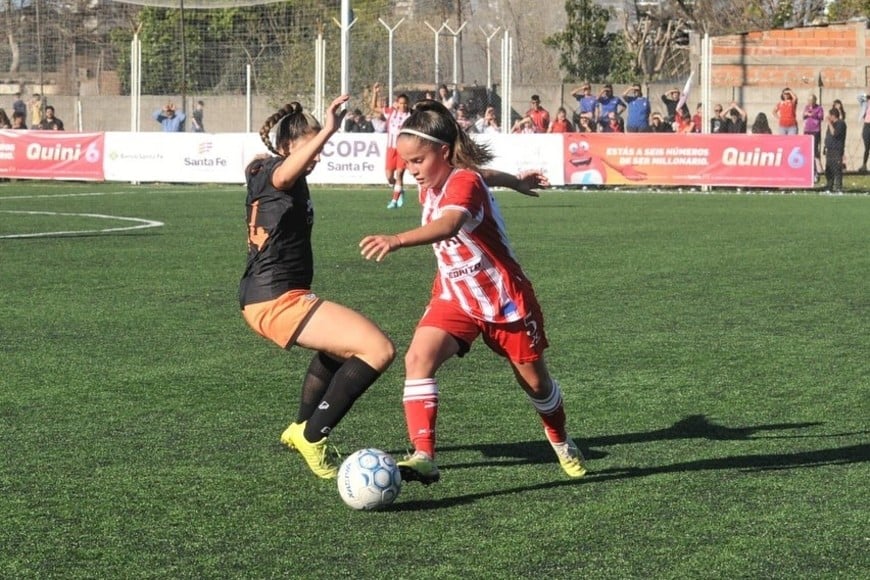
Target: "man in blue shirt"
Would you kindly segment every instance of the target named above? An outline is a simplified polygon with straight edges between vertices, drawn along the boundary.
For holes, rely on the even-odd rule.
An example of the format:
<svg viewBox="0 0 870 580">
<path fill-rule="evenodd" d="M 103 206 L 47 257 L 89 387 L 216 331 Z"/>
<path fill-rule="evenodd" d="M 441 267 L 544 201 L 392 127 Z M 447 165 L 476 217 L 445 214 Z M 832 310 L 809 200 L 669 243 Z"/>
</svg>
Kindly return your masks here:
<svg viewBox="0 0 870 580">
<path fill-rule="evenodd" d="M 162 110 L 158 110 L 153 114 L 153 118 L 162 125 L 164 132 L 182 132 L 184 129 L 184 122 L 187 116 L 182 112 L 176 111 L 174 104 L 170 102 L 165 105 Z"/>
<path fill-rule="evenodd" d="M 578 102 L 578 107 L 574 115 L 574 122 L 575 126 L 579 125 L 579 120 L 581 116 L 585 115 L 593 121 L 597 121 L 596 112 L 597 98 L 591 94 L 591 87 L 588 83 L 580 87 L 573 90 L 571 94 Z"/>
<path fill-rule="evenodd" d="M 620 98 L 613 95 L 612 84 L 605 84 L 598 98 L 598 113 L 597 118 L 601 126 L 602 130 L 606 130 L 609 123 L 609 113 L 614 112 L 618 118 L 625 108 L 625 104 Z"/>
<path fill-rule="evenodd" d="M 627 106 L 627 111 L 626 132 L 647 132 L 649 129 L 649 118 L 651 111 L 650 101 L 643 94 L 639 84 L 634 84 L 623 93 L 623 100 Z"/>
</svg>

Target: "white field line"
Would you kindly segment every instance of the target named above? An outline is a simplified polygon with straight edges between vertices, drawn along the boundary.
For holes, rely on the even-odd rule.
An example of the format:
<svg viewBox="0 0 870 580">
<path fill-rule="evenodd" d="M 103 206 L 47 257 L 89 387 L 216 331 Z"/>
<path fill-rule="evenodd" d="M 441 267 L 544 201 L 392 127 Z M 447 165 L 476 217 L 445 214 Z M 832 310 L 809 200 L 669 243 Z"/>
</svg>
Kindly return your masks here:
<svg viewBox="0 0 870 580">
<path fill-rule="evenodd" d="M 48 212 L 44 211 L 24 211 L 0 210 L 0 213 L 86 217 L 101 219 L 112 219 L 126 221 L 138 222 L 140 225 L 94 230 L 60 231 L 52 232 L 44 232 L 25 234 L 0 235 L 0 239 L 28 238 L 69 235 L 118 232 L 164 226 L 163 222 L 138 218 L 97 214 Z M 46 194 L 10 196 L 0 196 L 0 202 L 7 200 L 83 197 L 133 194 L 146 192 L 126 191 L 120 192 L 93 192 Z"/>
<path fill-rule="evenodd" d="M 1 213 L 32 215 L 66 216 L 83 217 L 116 220 L 134 222 L 138 224 L 132 226 L 86 230 L 44 232 L 24 234 L 20 234 L 0 235 L 0 239 L 29 238 L 68 235 L 104 233 L 127 231 L 164 226 L 163 222 L 139 218 L 87 213 L 71 213 L 39 211 L 0 210 Z"/>
</svg>

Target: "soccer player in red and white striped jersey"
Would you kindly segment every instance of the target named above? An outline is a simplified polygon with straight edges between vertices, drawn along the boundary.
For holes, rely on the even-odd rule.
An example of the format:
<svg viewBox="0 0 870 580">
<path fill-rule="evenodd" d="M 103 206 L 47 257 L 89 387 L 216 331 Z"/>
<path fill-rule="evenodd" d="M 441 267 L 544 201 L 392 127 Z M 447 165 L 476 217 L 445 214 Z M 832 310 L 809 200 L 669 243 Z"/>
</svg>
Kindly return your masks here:
<svg viewBox="0 0 870 580">
<path fill-rule="evenodd" d="M 405 170 L 404 160 L 398 155 L 396 144 L 401 127 L 410 114 L 409 97 L 405 94 L 400 94 L 395 99 L 392 106 L 384 106 L 382 111 L 386 120 L 387 136 L 387 145 L 385 165 L 385 171 L 388 182 L 392 187 L 392 196 L 387 208 L 392 209 L 403 207 L 404 195 L 403 182 Z M 377 111 L 381 87 L 379 83 L 374 83 L 372 93 L 372 109 Z"/>
<path fill-rule="evenodd" d="M 423 211 L 421 227 L 394 235 L 369 235 L 359 242 L 364 258 L 379 260 L 399 248 L 431 244 L 439 262 L 431 299 L 417 327 L 405 359 L 405 385 L 403 399 L 408 430 L 416 452 L 399 463 L 404 480 L 416 480 L 428 485 L 441 477 L 435 462 L 435 428 L 440 390 L 434 374 L 452 355 L 463 356 L 478 336 L 496 353 L 508 359 L 518 381 L 541 418 L 547 438 L 569 477 L 582 477 L 586 471 L 582 454 L 567 432 L 561 388 L 551 377 L 543 355 L 547 343 L 542 312 L 530 281 L 526 277 L 509 244 L 500 210 L 486 183 L 509 186 L 522 192 L 530 192 L 539 177 L 517 178 L 496 172 L 476 170 L 493 159 L 489 150 L 470 139 L 443 105 L 434 101 L 419 102 L 400 132 L 397 148 L 418 184 Z"/>
</svg>

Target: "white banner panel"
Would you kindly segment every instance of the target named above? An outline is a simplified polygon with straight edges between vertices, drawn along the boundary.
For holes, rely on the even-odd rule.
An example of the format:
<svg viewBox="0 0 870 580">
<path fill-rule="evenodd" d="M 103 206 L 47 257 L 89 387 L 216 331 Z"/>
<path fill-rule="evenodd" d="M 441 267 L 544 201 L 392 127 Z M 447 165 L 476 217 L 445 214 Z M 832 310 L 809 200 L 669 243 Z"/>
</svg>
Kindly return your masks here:
<svg viewBox="0 0 870 580">
<path fill-rule="evenodd" d="M 564 154 L 563 134 L 479 134 L 472 136 L 478 141 L 488 143 L 495 157 L 489 167 L 509 173 L 514 174 L 529 170 L 538 170 L 547 176 L 553 186 L 559 186 L 564 185 Z"/>
<path fill-rule="evenodd" d="M 105 149 L 105 180 L 113 181 L 212 183 L 244 183 L 244 168 L 256 155 L 269 153 L 257 133 L 214 134 L 202 133 L 130 133 L 106 132 Z M 307 179 L 310 184 L 345 184 L 387 187 L 385 172 L 386 134 L 336 133 L 322 150 L 320 162 Z M 564 178 L 562 135 L 474 135 L 490 144 L 496 158 L 490 167 L 514 174 L 529 169 L 542 170 L 554 185 L 563 185 Z M 404 182 L 409 187 L 416 185 L 413 177 L 406 171 Z"/>
<path fill-rule="evenodd" d="M 111 181 L 214 183 L 244 183 L 244 148 L 239 134 L 179 133 L 167 133 L 157 132 L 135 133 L 110 132 L 105 134 L 105 157 L 104 167 L 105 179 Z"/>
</svg>

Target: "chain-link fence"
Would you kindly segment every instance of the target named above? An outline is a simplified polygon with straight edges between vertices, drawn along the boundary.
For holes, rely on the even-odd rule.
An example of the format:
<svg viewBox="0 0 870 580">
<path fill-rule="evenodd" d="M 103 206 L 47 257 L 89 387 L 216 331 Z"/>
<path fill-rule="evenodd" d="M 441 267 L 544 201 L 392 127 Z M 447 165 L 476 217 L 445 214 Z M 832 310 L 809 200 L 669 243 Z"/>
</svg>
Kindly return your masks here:
<svg viewBox="0 0 870 580">
<path fill-rule="evenodd" d="M 248 92 L 255 100 L 255 107 L 269 108 L 293 99 L 312 104 L 317 84 L 316 42 L 323 41 L 323 92 L 329 97 L 341 89 L 341 1 L 335 0 L 208 2 L 193 0 L 4 0 L 0 6 L 0 18 L 10 41 L 0 45 L 0 62 L 8 63 L 0 90 L 6 94 L 40 95 L 59 104 L 66 116 L 75 116 L 86 129 L 128 129 L 130 116 L 123 99 L 131 93 L 131 43 L 136 37 L 141 43 L 141 89 L 143 108 L 150 109 L 166 99 L 180 99 L 185 108 L 197 100 L 209 102 L 214 131 L 225 126 L 227 118 L 239 118 Z M 349 86 L 353 107 L 365 110 L 371 105 L 370 88 L 375 81 L 415 99 L 443 83 L 461 88 L 461 97 L 472 114 L 482 113 L 488 104 L 500 105 L 503 83 L 503 41 L 505 33 L 512 35 L 512 82 L 523 85 L 556 86 L 561 80 L 557 56 L 542 40 L 563 26 L 561 6 L 542 12 L 519 0 L 355 0 L 349 20 Z"/>
</svg>

